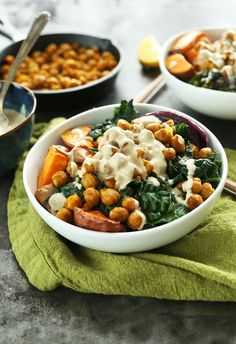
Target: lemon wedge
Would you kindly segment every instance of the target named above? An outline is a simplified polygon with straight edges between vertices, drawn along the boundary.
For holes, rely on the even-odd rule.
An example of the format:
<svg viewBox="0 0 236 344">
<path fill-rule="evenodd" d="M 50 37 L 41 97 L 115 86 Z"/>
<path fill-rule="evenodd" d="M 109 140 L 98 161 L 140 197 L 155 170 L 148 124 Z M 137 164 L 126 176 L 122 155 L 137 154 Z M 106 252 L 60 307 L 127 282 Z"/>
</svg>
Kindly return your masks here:
<svg viewBox="0 0 236 344">
<path fill-rule="evenodd" d="M 159 67 L 160 47 L 160 46 L 156 40 L 152 35 L 147 35 L 147 36 L 143 38 L 143 40 L 139 43 L 137 51 L 138 55 L 138 58 L 141 64 L 145 67 L 151 68 L 155 68 Z"/>
</svg>

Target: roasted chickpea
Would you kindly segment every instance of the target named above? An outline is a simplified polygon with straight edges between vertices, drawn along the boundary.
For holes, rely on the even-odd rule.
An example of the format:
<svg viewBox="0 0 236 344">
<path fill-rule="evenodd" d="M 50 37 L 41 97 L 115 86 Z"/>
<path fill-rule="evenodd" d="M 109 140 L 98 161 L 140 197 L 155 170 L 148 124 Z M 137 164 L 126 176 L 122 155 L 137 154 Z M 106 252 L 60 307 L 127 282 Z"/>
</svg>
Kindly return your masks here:
<svg viewBox="0 0 236 344">
<path fill-rule="evenodd" d="M 118 201 L 120 198 L 120 194 L 115 190 L 111 188 L 105 188 L 100 190 L 101 198 L 102 203 L 106 205 L 113 205 L 118 202 Z"/>
<path fill-rule="evenodd" d="M 135 180 L 141 180 L 142 177 L 141 176 L 139 172 L 135 169 L 134 168 L 133 177 Z"/>
<path fill-rule="evenodd" d="M 35 74 L 33 77 L 33 82 L 35 86 L 35 88 L 39 88 L 39 87 L 43 86 L 46 80 L 46 76 L 42 74 Z"/>
<path fill-rule="evenodd" d="M 35 57 L 35 59 L 34 59 L 37 64 L 40 65 L 44 64 L 45 62 L 45 58 L 41 56 L 37 56 L 39 57 Z"/>
<path fill-rule="evenodd" d="M 58 78 L 58 79 L 61 84 L 63 88 L 69 88 L 70 86 L 70 78 L 66 76 L 61 76 L 61 74 Z"/>
<path fill-rule="evenodd" d="M 193 193 L 195 194 L 199 194 L 201 192 L 202 188 L 201 180 L 198 178 L 193 178 L 192 184 L 192 188 L 191 188 Z"/>
<path fill-rule="evenodd" d="M 202 186 L 202 188 L 200 194 L 202 196 L 203 200 L 205 200 L 213 193 L 215 189 L 213 188 L 211 184 L 206 182 L 207 183 L 203 183 Z"/>
<path fill-rule="evenodd" d="M 11 64 L 14 62 L 15 58 L 13 55 L 7 55 L 5 58 L 6 63 Z"/>
<path fill-rule="evenodd" d="M 93 187 L 89 187 L 83 192 L 84 198 L 87 204 L 90 208 L 92 208 L 96 206 L 100 203 L 100 192 Z"/>
<path fill-rule="evenodd" d="M 207 158 L 212 155 L 212 149 L 209 147 L 204 147 L 206 148 L 202 148 L 198 153 L 198 158 Z"/>
<path fill-rule="evenodd" d="M 196 160 L 198 157 L 199 151 L 198 147 L 193 144 L 191 144 L 193 155 L 193 156 Z"/>
<path fill-rule="evenodd" d="M 131 197 L 126 197 L 122 202 L 122 204 L 121 204 L 123 208 L 127 209 L 129 212 L 133 212 L 135 210 L 139 207 L 139 202 L 135 199 Z"/>
<path fill-rule="evenodd" d="M 153 166 L 151 162 L 147 160 L 144 159 L 143 162 L 145 167 L 148 174 L 151 174 L 153 170 Z"/>
<path fill-rule="evenodd" d="M 25 74 L 20 74 L 22 75 L 17 75 L 16 80 L 18 80 L 16 81 L 20 83 L 24 82 L 28 82 L 30 80 L 29 76 Z"/>
<path fill-rule="evenodd" d="M 172 126 L 174 126 L 175 123 L 174 122 L 172 119 L 170 119 L 166 121 L 167 125 Z"/>
<path fill-rule="evenodd" d="M 131 228 L 136 230 L 141 229 L 142 224 L 145 216 L 144 214 L 137 210 L 136 210 L 130 214 L 128 218 L 128 226 Z"/>
<path fill-rule="evenodd" d="M 114 189 L 116 185 L 116 180 L 114 178 L 111 178 L 104 180 L 104 183 L 106 187 Z"/>
<path fill-rule="evenodd" d="M 116 207 L 112 209 L 109 214 L 109 218 L 114 221 L 121 222 L 121 223 L 124 222 L 128 219 L 129 215 L 129 214 L 128 210 L 122 207 Z"/>
<path fill-rule="evenodd" d="M 185 141 L 183 137 L 180 135 L 176 134 L 172 137 L 171 144 L 173 148 L 174 148 L 177 153 L 184 153 L 185 151 Z"/>
<path fill-rule="evenodd" d="M 84 173 L 82 177 L 82 178 L 81 182 L 84 188 L 86 189 L 90 187 L 92 187 L 96 188 L 97 184 L 98 184 L 98 180 L 96 176 L 92 173 Z"/>
<path fill-rule="evenodd" d="M 50 87 L 51 90 L 57 90 L 61 89 L 61 87 L 59 83 L 54 83 L 56 84 L 51 84 Z"/>
<path fill-rule="evenodd" d="M 46 51 L 51 54 L 52 53 L 56 51 L 57 49 L 57 45 L 53 43 L 52 43 L 48 45 L 45 50 Z"/>
<path fill-rule="evenodd" d="M 63 53 L 63 57 L 66 59 L 71 59 L 69 58 L 76 59 L 77 55 L 77 53 L 73 50 L 69 50 Z"/>
<path fill-rule="evenodd" d="M 124 119 L 120 119 L 118 120 L 116 125 L 122 129 L 125 130 L 131 130 L 131 126 L 132 128 L 131 124 L 126 120 Z"/>
<path fill-rule="evenodd" d="M 8 73 L 10 69 L 10 66 L 5 64 L 5 66 L 4 64 L 1 68 L 1 72 L 5 74 L 9 74 Z"/>
<path fill-rule="evenodd" d="M 171 160 L 175 158 L 176 157 L 176 153 L 175 149 L 170 147 L 171 148 L 165 148 L 163 149 L 163 153 L 166 159 L 167 160 Z"/>
<path fill-rule="evenodd" d="M 88 164 L 84 162 L 83 165 L 84 168 L 86 172 L 94 173 L 96 169 L 95 168 L 94 164 Z"/>
<path fill-rule="evenodd" d="M 83 205 L 83 204 L 82 200 L 80 196 L 76 194 L 69 196 L 66 201 L 65 205 L 65 209 L 66 208 L 72 211 L 73 211 L 75 207 L 77 207 L 81 208 Z"/>
<path fill-rule="evenodd" d="M 137 156 L 138 157 L 144 158 L 147 153 L 147 149 L 146 149 L 143 147 L 138 147 L 136 148 Z"/>
<path fill-rule="evenodd" d="M 163 143 L 170 143 L 173 137 L 173 130 L 172 128 L 168 126 L 168 127 L 163 128 L 155 132 L 154 135 L 155 138 Z"/>
<path fill-rule="evenodd" d="M 192 195 L 188 197 L 187 202 L 187 207 L 191 210 L 195 209 L 197 207 L 201 204 L 203 203 L 203 198 L 198 194 L 192 194 Z"/>
<path fill-rule="evenodd" d="M 54 173 L 52 177 L 52 181 L 53 183 L 57 188 L 62 186 L 68 183 L 69 179 L 67 173 L 63 171 L 59 171 L 55 173 Z"/>
<path fill-rule="evenodd" d="M 67 173 L 71 176 L 70 177 L 74 178 L 76 175 L 78 171 L 78 166 L 75 162 L 71 161 L 73 162 L 69 162 L 69 164 L 68 164 L 66 169 Z"/>
<path fill-rule="evenodd" d="M 66 51 L 71 49 L 71 44 L 67 43 L 62 43 L 62 45 L 61 43 L 59 47 L 62 52 Z"/>
<path fill-rule="evenodd" d="M 72 223 L 73 219 L 73 215 L 71 211 L 70 210 L 65 208 L 62 208 L 57 212 L 56 217 L 66 222 L 71 223 Z"/>
<path fill-rule="evenodd" d="M 151 123 L 145 126 L 147 127 L 144 127 L 148 130 L 150 130 L 154 133 L 158 131 L 163 128 L 163 125 L 161 123 L 157 123 L 153 122 L 155 123 Z"/>
</svg>

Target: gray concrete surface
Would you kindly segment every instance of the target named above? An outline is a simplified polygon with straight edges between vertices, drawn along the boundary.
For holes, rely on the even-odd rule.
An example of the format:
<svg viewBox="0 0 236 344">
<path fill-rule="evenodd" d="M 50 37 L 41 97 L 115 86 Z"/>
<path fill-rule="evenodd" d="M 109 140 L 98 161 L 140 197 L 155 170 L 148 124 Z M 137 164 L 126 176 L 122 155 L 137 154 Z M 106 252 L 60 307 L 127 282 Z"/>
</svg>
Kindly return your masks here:
<svg viewBox="0 0 236 344">
<path fill-rule="evenodd" d="M 76 293 L 72 290 L 60 288 L 52 292 L 42 293 L 29 284 L 25 275 L 18 265 L 11 250 L 7 229 L 6 202 L 13 175 L 0 180 L 0 344 L 35 344 L 53 343 L 62 344 L 66 343 L 111 344 L 115 343 L 128 344 L 138 343 L 183 344 L 236 344 L 236 303 L 187 302 L 181 302 L 122 296 L 107 296 Z M 7 16 L 18 29 L 25 33 L 31 20 L 31 16 L 42 10 L 50 10 L 54 18 L 45 31 L 84 32 L 112 37 L 122 46 L 124 53 L 124 65 L 114 90 L 106 97 L 95 104 L 88 104 L 88 107 L 116 102 L 123 98 L 130 98 L 143 88 L 154 76 L 143 73 L 136 57 L 136 45 L 145 34 L 153 33 L 161 43 L 169 36 L 188 27 L 209 26 L 218 26 L 235 27 L 236 2 L 227 0 L 223 2 L 219 0 L 211 1 L 175 0 L 119 0 L 96 0 L 44 0 L 0 0 L 0 16 Z M 163 105 L 174 107 L 196 117 L 209 127 L 221 140 L 225 146 L 236 148 L 235 132 L 236 122 L 229 122 L 208 118 L 184 107 L 171 93 L 168 89 L 164 89 L 153 102 Z M 37 122 L 57 114 L 37 112 Z M 68 113 L 57 111 L 67 117 L 82 110 L 78 103 L 78 108 L 72 110 Z M 5 39 L 0 39 L 0 47 L 8 43 Z"/>
</svg>

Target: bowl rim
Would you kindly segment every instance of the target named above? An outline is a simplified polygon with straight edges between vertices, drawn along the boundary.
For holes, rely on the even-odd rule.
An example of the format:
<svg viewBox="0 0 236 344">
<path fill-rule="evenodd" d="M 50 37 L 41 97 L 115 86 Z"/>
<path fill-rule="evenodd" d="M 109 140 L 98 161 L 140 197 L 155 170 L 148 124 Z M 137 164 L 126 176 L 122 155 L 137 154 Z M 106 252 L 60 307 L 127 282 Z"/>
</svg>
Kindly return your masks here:
<svg viewBox="0 0 236 344">
<path fill-rule="evenodd" d="M 120 72 L 120 70 L 123 64 L 123 52 L 119 44 L 117 44 L 116 40 L 100 36 L 96 36 L 88 34 L 64 32 L 63 33 L 59 32 L 55 32 L 53 33 L 47 33 L 40 36 L 43 37 L 47 37 L 61 35 L 79 36 L 84 37 L 91 38 L 95 38 L 101 41 L 106 41 L 111 44 L 111 46 L 115 48 L 118 52 L 119 56 L 119 59 L 117 65 L 106 75 L 88 83 L 80 86 L 73 87 L 56 90 L 36 90 L 32 89 L 31 91 L 36 95 L 49 95 L 54 94 L 69 93 L 86 89 L 97 85 L 113 77 Z M 23 40 L 15 42 L 15 43 L 19 43 Z"/>
<path fill-rule="evenodd" d="M 196 31 L 210 31 L 214 32 L 219 30 L 223 32 L 230 29 L 223 26 L 221 27 L 195 27 L 191 29 L 185 30 L 183 30 L 176 34 L 169 37 L 164 43 L 161 48 L 160 61 L 160 68 L 163 74 L 165 74 L 171 79 L 176 82 L 177 82 L 184 87 L 188 87 L 205 93 L 207 92 L 212 95 L 214 94 L 219 95 L 223 93 L 226 96 L 230 98 L 235 97 L 235 93 L 234 92 L 230 92 L 212 89 L 210 89 L 193 85 L 179 79 L 171 73 L 169 71 L 166 67 L 165 62 L 165 60 L 168 54 L 171 43 L 172 43 L 178 38 L 184 34 L 189 32 Z"/>
<path fill-rule="evenodd" d="M 34 115 L 37 103 L 36 97 L 35 96 L 33 92 L 28 88 L 27 87 L 15 82 L 12 82 L 11 85 L 12 86 L 19 89 L 20 88 L 29 93 L 33 101 L 33 105 L 32 109 L 30 113 L 22 122 L 12 129 L 1 135 L 0 133 L 0 139 L 7 137 L 9 135 L 10 135 L 15 132 L 26 124 L 31 118 Z M 0 84 L 3 83 L 5 83 L 5 80 L 0 80 Z"/>
<path fill-rule="evenodd" d="M 187 115 L 180 111 L 164 106 L 153 104 L 149 104 L 135 103 L 134 106 L 143 107 L 147 107 L 147 114 L 149 109 L 153 109 L 153 106 L 157 107 L 157 111 L 161 110 L 174 112 L 198 124 L 217 145 L 220 149 L 219 153 L 222 159 L 222 172 L 221 179 L 213 194 L 198 207 L 179 218 L 166 224 L 138 231 L 122 232 L 115 233 L 109 232 L 103 232 L 87 229 L 71 224 L 65 222 L 57 218 L 45 209 L 36 199 L 28 184 L 28 169 L 32 170 L 32 166 L 30 158 L 41 144 L 45 140 L 53 133 L 63 128 L 64 125 L 82 117 L 89 116 L 90 113 L 94 113 L 94 111 L 102 109 L 111 109 L 111 111 L 120 104 L 112 104 L 99 107 L 88 110 L 76 115 L 57 125 L 39 139 L 29 152 L 24 163 L 23 172 L 23 180 L 25 189 L 29 199 L 35 208 L 37 208 L 53 221 L 61 221 L 68 229 L 75 230 L 79 233 L 81 230 L 88 234 L 90 238 L 97 239 L 106 238 L 111 237 L 134 238 L 137 236 L 145 237 L 149 233 L 162 232 L 169 226 L 174 224 L 177 226 L 189 218 L 194 214 L 201 213 L 202 207 L 207 206 L 213 199 L 215 197 L 220 194 L 223 189 L 227 175 L 228 169 L 228 164 L 226 154 L 223 147 L 217 138 L 210 130 L 197 120 L 188 115 Z M 40 214 L 40 215 L 44 219 Z"/>
</svg>

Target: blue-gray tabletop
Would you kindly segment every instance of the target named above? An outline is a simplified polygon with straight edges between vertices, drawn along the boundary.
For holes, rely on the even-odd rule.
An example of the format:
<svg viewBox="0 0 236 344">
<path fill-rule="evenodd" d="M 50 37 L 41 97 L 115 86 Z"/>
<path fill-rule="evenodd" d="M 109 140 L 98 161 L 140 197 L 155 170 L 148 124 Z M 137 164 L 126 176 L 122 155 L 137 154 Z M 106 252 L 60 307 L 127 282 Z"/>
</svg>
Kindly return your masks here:
<svg viewBox="0 0 236 344">
<path fill-rule="evenodd" d="M 13 174 L 0 181 L 0 344 L 21 343 L 58 343 L 94 343 L 98 344 L 119 343 L 156 343 L 227 344 L 236 343 L 236 303 L 192 302 L 182 302 L 123 296 L 110 296 L 83 294 L 64 288 L 60 288 L 52 292 L 41 292 L 30 285 L 24 273 L 18 265 L 12 252 L 8 236 L 6 205 Z M 152 33 L 161 44 L 174 33 L 188 28 L 213 26 L 235 27 L 236 2 L 232 0 L 197 0 L 43 0 L 0 0 L 0 17 L 7 17 L 18 30 L 25 34 L 34 14 L 47 9 L 52 13 L 52 19 L 44 32 L 70 32 L 94 34 L 111 38 L 122 47 L 124 62 L 114 90 L 98 102 L 66 111 L 48 112 L 36 112 L 36 121 L 49 120 L 52 116 L 61 115 L 68 117 L 90 107 L 119 102 L 121 98 L 130 99 L 151 81 L 156 73 L 144 73 L 137 60 L 136 51 L 138 42 L 147 34 Z M 201 115 L 187 108 L 176 99 L 169 89 L 164 88 L 152 102 L 181 110 L 198 119 L 217 135 L 225 147 L 236 148 L 235 132 L 236 128 L 236 121 L 219 120 Z M 0 38 L 0 49 L 11 42 Z"/>
</svg>

